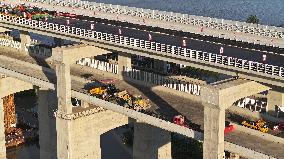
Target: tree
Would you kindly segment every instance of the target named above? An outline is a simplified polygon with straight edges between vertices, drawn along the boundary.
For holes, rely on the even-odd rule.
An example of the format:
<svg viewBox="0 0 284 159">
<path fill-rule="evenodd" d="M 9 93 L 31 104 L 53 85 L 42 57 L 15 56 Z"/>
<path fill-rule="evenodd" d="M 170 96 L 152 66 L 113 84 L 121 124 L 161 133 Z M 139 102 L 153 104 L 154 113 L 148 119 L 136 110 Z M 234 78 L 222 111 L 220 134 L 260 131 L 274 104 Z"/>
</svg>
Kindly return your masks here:
<svg viewBox="0 0 284 159">
<path fill-rule="evenodd" d="M 251 15 L 247 18 L 246 22 L 248 23 L 259 24 L 259 20 L 256 15 Z"/>
</svg>

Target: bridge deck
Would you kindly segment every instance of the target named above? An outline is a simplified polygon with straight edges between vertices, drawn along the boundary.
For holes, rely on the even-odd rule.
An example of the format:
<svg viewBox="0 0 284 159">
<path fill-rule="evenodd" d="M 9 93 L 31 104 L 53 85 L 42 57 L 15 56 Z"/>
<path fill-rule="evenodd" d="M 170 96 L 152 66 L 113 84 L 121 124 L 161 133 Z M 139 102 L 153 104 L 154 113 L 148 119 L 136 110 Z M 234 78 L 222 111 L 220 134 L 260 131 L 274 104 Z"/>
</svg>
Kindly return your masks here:
<svg viewBox="0 0 284 159">
<path fill-rule="evenodd" d="M 128 83 L 124 81 L 120 81 L 118 84 L 118 87 L 128 89 L 133 91 L 133 93 L 140 94 L 150 99 L 154 108 L 160 108 L 162 114 L 169 118 L 170 118 L 180 112 L 193 122 L 197 124 L 203 125 L 203 107 L 200 102 L 197 102 L 190 99 L 186 99 L 163 91 L 158 91 L 154 89 L 150 90 L 149 88 L 136 85 L 132 83 Z M 236 130 L 236 131 L 226 136 L 226 140 L 230 141 L 243 146 L 250 147 L 250 148 L 264 153 L 278 158 L 283 158 L 283 145 L 270 142 L 248 134 L 244 134 Z M 29 66 L 24 66 L 20 64 L 14 62 L 3 60 L 1 57 L 0 62 L 0 66 L 21 72 L 47 81 L 49 80 L 53 82 L 55 81 L 55 75 L 51 73 L 44 73 L 37 69 L 33 69 Z M 81 67 L 82 66 L 72 66 L 72 74 L 78 76 L 88 73 L 92 73 L 94 77 L 111 78 L 106 76 L 102 77 L 102 75 L 97 73 L 93 69 Z M 11 54 L 11 52 L 6 56 L 11 56 L 18 55 L 14 57 L 20 60 L 24 60 L 34 63 L 36 62 L 33 58 L 25 56 L 15 53 Z M 81 92 L 85 91 L 81 88 L 85 83 L 72 80 L 72 88 Z M 1 54 L 4 54 L 5 50 L 1 50 Z M 254 144 L 257 142 L 258 144 Z"/>
<path fill-rule="evenodd" d="M 158 19 L 160 18 L 153 19 L 149 19 L 144 17 L 125 15 L 123 14 L 111 13 L 103 11 L 78 8 L 68 7 L 52 4 L 43 3 L 35 2 L 28 2 L 24 1 L 14 2 L 8 3 L 23 3 L 36 5 L 47 9 L 59 11 L 73 13 L 80 15 L 85 15 L 105 19 L 120 21 L 124 21 L 136 24 L 151 26 L 158 26 L 164 28 L 176 30 L 181 30 L 194 33 L 214 36 L 217 37 L 221 37 L 227 39 L 236 39 L 239 41 L 247 41 L 251 43 L 259 43 L 267 45 L 273 45 L 278 46 L 282 48 L 284 47 L 284 38 L 273 38 L 265 36 L 258 35 L 254 35 L 249 33 L 229 31 L 230 30 L 212 28 L 208 27 L 204 27 L 204 30 L 201 34 L 200 29 L 201 27 L 197 25 L 184 24 L 179 22 L 170 22 L 163 20 Z M 214 17 L 211 22 L 214 22 Z M 143 19 L 146 19 L 144 24 Z M 273 39 L 273 42 L 270 40 Z M 94 14 L 95 11 L 95 16 Z M 240 26 L 240 21 L 239 24 Z"/>
</svg>

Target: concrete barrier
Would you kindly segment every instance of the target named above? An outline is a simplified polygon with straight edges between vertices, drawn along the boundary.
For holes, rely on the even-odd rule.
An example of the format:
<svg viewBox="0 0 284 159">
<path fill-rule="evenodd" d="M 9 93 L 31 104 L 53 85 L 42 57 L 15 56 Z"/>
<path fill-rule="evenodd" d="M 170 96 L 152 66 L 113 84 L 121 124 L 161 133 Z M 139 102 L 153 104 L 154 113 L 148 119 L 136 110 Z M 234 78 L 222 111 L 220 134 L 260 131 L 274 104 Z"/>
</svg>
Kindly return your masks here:
<svg viewBox="0 0 284 159">
<path fill-rule="evenodd" d="M 168 77 L 153 73 L 125 67 L 123 69 L 123 75 L 126 77 L 149 84 L 155 86 L 162 86 L 175 90 L 198 96 L 200 95 L 201 90 L 201 86 L 197 84 Z M 84 58 L 80 60 L 75 63 L 77 64 L 85 66 L 112 73 L 117 74 L 117 65 L 115 64 L 111 64 L 107 62 L 97 60 L 89 58 Z"/>
</svg>

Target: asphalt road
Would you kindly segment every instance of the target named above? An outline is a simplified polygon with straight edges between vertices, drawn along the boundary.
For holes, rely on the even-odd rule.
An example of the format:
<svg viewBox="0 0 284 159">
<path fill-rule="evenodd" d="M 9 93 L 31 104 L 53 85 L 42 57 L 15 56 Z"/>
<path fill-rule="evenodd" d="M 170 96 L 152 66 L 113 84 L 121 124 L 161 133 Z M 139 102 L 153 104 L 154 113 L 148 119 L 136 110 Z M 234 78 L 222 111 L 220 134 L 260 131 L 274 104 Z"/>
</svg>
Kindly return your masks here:
<svg viewBox="0 0 284 159">
<path fill-rule="evenodd" d="M 132 83 L 128 83 L 124 81 L 119 81 L 117 85 L 118 88 L 130 90 L 131 93 L 140 94 L 144 97 L 150 99 L 153 109 L 157 109 L 165 116 L 169 118 L 169 119 L 175 115 L 180 114 L 184 115 L 194 123 L 201 125 L 201 129 L 203 126 L 203 107 L 201 103 L 193 101 L 191 99 L 179 97 L 174 95 L 169 92 L 164 92 L 150 89 L 150 88 L 139 86 Z M 264 140 L 258 137 L 242 133 L 237 130 L 225 136 L 225 140 L 253 149 L 278 158 L 284 158 L 283 153 L 283 145 Z M 32 69 L 25 66 L 0 59 L 0 66 L 4 66 L 13 70 L 16 70 L 23 73 L 28 74 L 41 79 L 45 80 L 49 80 L 54 83 L 55 76 L 47 73 L 45 74 L 41 71 Z M 77 65 L 73 65 L 70 73 L 78 76 L 91 73 L 94 77 L 98 79 L 109 78 L 115 78 L 115 75 L 108 77 L 103 74 L 97 74 L 94 69 L 83 67 Z M 33 58 L 22 55 L 15 53 L 8 52 L 7 56 L 14 56 L 20 59 L 25 59 L 26 62 L 37 63 Z M 72 81 L 72 89 L 84 92 L 83 87 L 86 83 L 76 81 Z"/>
<path fill-rule="evenodd" d="M 69 25 L 73 27 L 77 27 L 87 29 L 91 29 L 91 24 L 94 24 L 94 30 L 100 32 L 110 33 L 144 40 L 149 40 L 149 34 L 151 35 L 152 41 L 166 44 L 178 46 L 183 47 L 183 40 L 185 40 L 186 46 L 184 47 L 191 49 L 214 53 L 216 54 L 220 54 L 220 48 L 223 47 L 224 53 L 221 55 L 242 59 L 247 59 L 245 60 L 260 62 L 284 67 L 284 56 L 279 55 L 275 54 L 241 48 L 236 47 L 232 46 L 227 46 L 220 44 L 191 39 L 190 38 L 167 35 L 166 34 L 150 32 L 142 30 L 138 30 L 134 28 L 128 28 L 122 27 L 106 24 L 80 20 L 76 19 L 69 19 L 68 17 L 69 21 Z M 54 23 L 67 25 L 67 19 L 62 17 L 52 19 L 47 21 Z M 267 61 L 263 62 L 263 55 L 266 55 L 266 60 Z"/>
</svg>

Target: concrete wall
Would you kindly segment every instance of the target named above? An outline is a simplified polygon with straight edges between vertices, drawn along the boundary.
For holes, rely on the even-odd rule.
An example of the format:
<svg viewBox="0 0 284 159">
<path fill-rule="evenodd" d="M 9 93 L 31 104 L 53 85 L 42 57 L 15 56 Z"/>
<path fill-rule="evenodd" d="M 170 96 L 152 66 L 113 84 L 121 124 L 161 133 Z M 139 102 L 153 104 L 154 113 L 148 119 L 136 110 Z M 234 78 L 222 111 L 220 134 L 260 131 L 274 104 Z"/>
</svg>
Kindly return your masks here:
<svg viewBox="0 0 284 159">
<path fill-rule="evenodd" d="M 138 123 L 134 123 L 134 133 L 133 154 L 133 159 L 171 159 L 171 133 L 168 131 L 150 125 L 145 123 L 141 123 L 137 122 Z"/>
<path fill-rule="evenodd" d="M 61 132 L 64 130 L 60 130 L 61 134 L 58 134 L 57 140 L 60 141 L 67 139 L 70 141 L 62 141 L 64 142 L 68 142 L 68 146 L 66 150 L 62 149 L 58 149 L 59 154 L 58 158 L 64 158 L 68 156 L 72 159 L 100 159 L 101 155 L 100 140 L 100 135 L 110 130 L 123 125 L 128 124 L 128 117 L 111 111 L 107 110 L 103 111 L 86 116 L 78 118 L 74 120 L 68 120 L 57 117 L 57 129 L 65 129 L 65 134 Z M 60 151 L 70 152 L 65 156 L 59 156 L 63 153 Z M 61 142 L 57 144 L 62 144 Z M 66 135 L 68 136 L 61 136 Z M 58 146 L 61 147 L 63 146 Z"/>
</svg>

